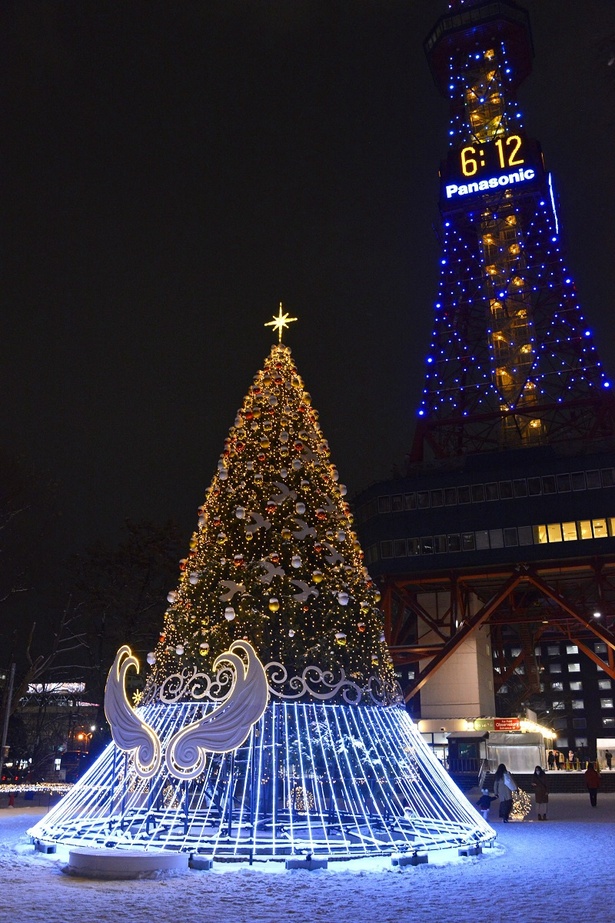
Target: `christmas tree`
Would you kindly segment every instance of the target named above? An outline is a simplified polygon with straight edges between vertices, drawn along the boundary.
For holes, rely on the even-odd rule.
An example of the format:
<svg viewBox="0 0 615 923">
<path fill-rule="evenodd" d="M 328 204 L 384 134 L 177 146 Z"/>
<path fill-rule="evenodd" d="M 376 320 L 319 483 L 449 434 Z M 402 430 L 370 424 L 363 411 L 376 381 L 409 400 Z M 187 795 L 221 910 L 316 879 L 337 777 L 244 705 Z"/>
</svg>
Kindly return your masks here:
<svg viewBox="0 0 615 923">
<path fill-rule="evenodd" d="M 139 665 L 127 646 L 119 649 L 107 682 L 105 708 L 115 740 L 69 794 L 30 831 L 37 840 L 117 849 L 138 847 L 201 853 L 216 859 L 279 859 L 304 853 L 337 858 L 470 847 L 492 840 L 495 834 L 454 785 L 416 729 L 401 702 L 384 638 L 377 590 L 366 570 L 347 502 L 313 406 L 280 332 L 290 319 L 281 310 L 272 323 L 281 335 L 255 378 L 234 421 L 198 517 L 198 524 L 169 602 L 158 644 L 148 657 L 152 669 L 135 708 L 126 697 L 126 672 Z"/>
<path fill-rule="evenodd" d="M 185 693 L 189 693 L 189 679 L 211 670 L 214 660 L 237 639 L 248 639 L 284 694 L 302 682 L 301 700 L 313 700 L 313 693 L 329 692 L 334 685 L 338 701 L 352 689 L 358 700 L 392 700 L 397 693 L 392 663 L 385 642 L 378 593 L 363 563 L 363 553 L 353 529 L 350 508 L 312 403 L 287 346 L 274 344 L 262 370 L 257 373 L 232 426 L 203 505 L 198 509 L 198 528 L 191 538 L 189 556 L 181 561 L 179 586 L 168 594 L 170 604 L 158 645 L 148 659 L 154 664 L 148 699 L 174 674 L 186 677 Z M 281 304 L 278 320 L 284 320 Z"/>
</svg>

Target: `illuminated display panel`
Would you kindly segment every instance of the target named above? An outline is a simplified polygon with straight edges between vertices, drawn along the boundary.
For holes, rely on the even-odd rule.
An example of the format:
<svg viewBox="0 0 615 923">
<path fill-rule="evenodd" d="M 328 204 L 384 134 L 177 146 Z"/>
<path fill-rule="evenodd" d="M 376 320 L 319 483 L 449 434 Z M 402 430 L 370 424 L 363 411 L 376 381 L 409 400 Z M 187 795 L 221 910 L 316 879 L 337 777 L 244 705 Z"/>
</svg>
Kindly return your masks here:
<svg viewBox="0 0 615 923">
<path fill-rule="evenodd" d="M 442 183 L 441 196 L 444 203 L 455 201 L 475 194 L 490 194 L 509 186 L 529 183 L 545 176 L 541 151 L 538 142 L 527 138 L 523 132 L 505 134 L 486 141 L 472 141 L 450 152 L 441 172 Z"/>
</svg>

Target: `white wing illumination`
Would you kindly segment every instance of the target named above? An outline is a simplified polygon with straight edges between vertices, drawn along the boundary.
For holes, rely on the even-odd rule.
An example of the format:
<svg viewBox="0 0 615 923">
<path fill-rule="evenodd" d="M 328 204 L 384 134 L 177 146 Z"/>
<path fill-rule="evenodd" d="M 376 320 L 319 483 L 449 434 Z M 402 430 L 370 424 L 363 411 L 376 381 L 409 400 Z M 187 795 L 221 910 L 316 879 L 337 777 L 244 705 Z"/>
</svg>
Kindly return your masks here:
<svg viewBox="0 0 615 923">
<path fill-rule="evenodd" d="M 154 730 L 140 718 L 127 699 L 125 687 L 125 676 L 129 667 L 134 667 L 139 673 L 139 663 L 128 646 L 124 645 L 118 651 L 107 678 L 104 700 L 104 710 L 114 741 L 118 748 L 134 754 L 135 770 L 139 776 L 146 779 L 154 776 L 160 767 L 162 757 L 160 741 Z"/>
<path fill-rule="evenodd" d="M 229 662 L 235 669 L 234 683 L 229 697 L 210 714 L 189 725 L 174 735 L 168 746 L 165 757 L 168 771 L 177 778 L 184 779 L 194 778 L 204 771 L 208 752 L 223 753 L 233 751 L 246 740 L 252 727 L 262 716 L 267 705 L 269 692 L 265 671 L 249 641 L 237 640 L 231 644 L 230 649 L 219 656 L 214 663 L 214 670 L 223 662 Z M 243 659 L 234 651 L 241 651 L 247 656 L 247 665 Z"/>
</svg>

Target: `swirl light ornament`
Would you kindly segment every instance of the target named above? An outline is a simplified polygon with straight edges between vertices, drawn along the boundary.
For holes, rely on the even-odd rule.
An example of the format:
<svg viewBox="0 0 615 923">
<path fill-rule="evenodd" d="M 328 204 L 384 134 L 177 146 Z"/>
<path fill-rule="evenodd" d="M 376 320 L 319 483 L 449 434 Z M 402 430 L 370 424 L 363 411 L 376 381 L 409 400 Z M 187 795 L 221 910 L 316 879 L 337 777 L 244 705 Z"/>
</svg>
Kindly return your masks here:
<svg viewBox="0 0 615 923">
<path fill-rule="evenodd" d="M 245 742 L 253 725 L 260 720 L 266 708 L 269 696 L 266 674 L 262 665 L 250 643 L 239 639 L 231 645 L 230 649 L 218 657 L 214 664 L 214 670 L 223 664 L 230 663 L 234 669 L 234 681 L 228 698 L 211 713 L 204 716 L 175 734 L 171 740 L 165 755 L 166 766 L 170 774 L 181 779 L 193 779 L 203 772 L 207 759 L 207 752 L 224 753 L 235 750 Z M 246 663 L 237 653 L 241 652 L 248 658 Z"/>
<path fill-rule="evenodd" d="M 123 645 L 118 651 L 113 664 L 109 672 L 105 688 L 104 705 L 105 715 L 110 727 L 113 739 L 118 748 L 133 754 L 135 771 L 143 779 L 152 778 L 160 768 L 162 756 L 160 741 L 154 730 L 142 719 L 131 705 L 127 698 L 125 678 L 129 668 L 133 667 L 139 673 L 139 662 L 127 645 Z"/>
</svg>

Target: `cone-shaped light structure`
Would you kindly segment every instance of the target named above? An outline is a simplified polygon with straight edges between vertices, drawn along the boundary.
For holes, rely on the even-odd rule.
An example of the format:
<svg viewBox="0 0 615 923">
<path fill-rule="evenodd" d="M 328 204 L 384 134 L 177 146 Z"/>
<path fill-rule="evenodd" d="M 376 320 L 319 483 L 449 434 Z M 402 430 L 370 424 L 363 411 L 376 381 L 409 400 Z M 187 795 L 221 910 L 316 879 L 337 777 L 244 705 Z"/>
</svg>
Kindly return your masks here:
<svg viewBox="0 0 615 923">
<path fill-rule="evenodd" d="M 143 696 L 135 709 L 124 695 L 124 675 L 136 662 L 123 647 L 110 674 L 106 702 L 115 740 L 79 783 L 31 832 L 36 838 L 68 844 L 187 850 L 220 859 L 282 858 L 304 852 L 338 858 L 472 845 L 493 839 L 494 833 L 454 785 L 419 734 L 401 703 L 383 633 L 378 593 L 363 564 L 348 505 L 314 409 L 286 345 L 277 343 L 258 372 L 236 417 L 198 517 L 187 557 L 180 562 L 179 584 L 169 592 L 169 606 L 158 643 L 148 658 L 152 667 Z"/>
</svg>

